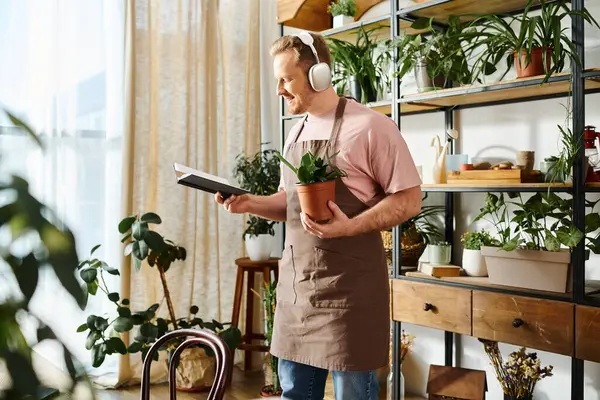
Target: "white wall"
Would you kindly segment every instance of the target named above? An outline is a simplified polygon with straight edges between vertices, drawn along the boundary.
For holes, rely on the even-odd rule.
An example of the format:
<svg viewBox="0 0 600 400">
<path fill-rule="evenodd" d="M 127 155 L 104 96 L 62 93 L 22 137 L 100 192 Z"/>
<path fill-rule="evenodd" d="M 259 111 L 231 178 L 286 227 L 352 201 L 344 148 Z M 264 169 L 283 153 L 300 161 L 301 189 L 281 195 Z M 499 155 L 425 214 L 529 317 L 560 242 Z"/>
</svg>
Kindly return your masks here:
<svg viewBox="0 0 600 400">
<path fill-rule="evenodd" d="M 463 110 L 455 113 L 455 125 L 460 134 L 456 151 L 472 156 L 496 156 L 513 158 L 516 150 L 535 150 L 536 168 L 540 160 L 559 151 L 559 133 L 556 124 L 564 125 L 565 113 L 561 104 L 566 104 L 566 98 L 556 99 Z M 444 335 L 443 331 L 403 323 L 403 328 L 416 336 L 415 344 L 403 367 L 407 391 L 424 396 L 429 364 L 444 364 Z M 430 143 L 433 136 L 444 137 L 444 113 L 402 117 L 400 127 L 417 165 L 424 165 L 427 161 L 427 155 L 431 153 Z M 570 399 L 571 358 L 545 352 L 537 351 L 543 365 L 550 364 L 554 365 L 554 376 L 547 378 L 538 384 L 534 398 L 541 400 L 561 400 Z M 503 398 L 501 389 L 482 346 L 476 338 L 456 335 L 455 353 L 460 366 L 486 370 L 489 390 L 487 399 L 499 400 Z M 483 194 L 462 194 L 456 196 L 456 232 L 455 243 L 459 243 L 459 237 L 477 213 L 482 204 Z M 585 400 L 600 400 L 600 364 L 585 362 Z M 586 68 L 600 67 L 600 31 L 589 29 L 586 38 Z M 600 94 L 586 96 L 586 123 L 600 127 Z M 600 256 L 593 256 L 587 264 L 587 277 L 600 279 Z M 367 20 L 389 12 L 390 4 L 386 1 L 370 9 L 362 19 Z M 586 6 L 600 20 L 600 0 L 588 0 Z M 518 347 L 501 343 L 501 352 L 506 356 Z M 414 86 L 410 82 L 403 84 L 403 90 Z M 273 142 L 278 142 L 278 131 L 273 133 Z M 288 131 L 294 122 L 288 122 L 285 127 Z M 399 0 L 407 5 L 411 0 Z M 515 78 L 513 73 L 504 79 Z M 286 28 L 285 33 L 294 31 Z M 278 101 L 275 95 L 271 101 Z M 460 255 L 460 247 L 455 254 Z"/>
</svg>

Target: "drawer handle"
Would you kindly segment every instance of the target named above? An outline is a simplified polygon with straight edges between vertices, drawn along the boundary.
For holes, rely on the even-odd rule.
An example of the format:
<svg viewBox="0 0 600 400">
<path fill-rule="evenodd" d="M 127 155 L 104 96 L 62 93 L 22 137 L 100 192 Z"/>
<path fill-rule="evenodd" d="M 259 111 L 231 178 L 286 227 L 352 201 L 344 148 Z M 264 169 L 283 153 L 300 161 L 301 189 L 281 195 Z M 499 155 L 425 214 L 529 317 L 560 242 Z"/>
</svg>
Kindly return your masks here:
<svg viewBox="0 0 600 400">
<path fill-rule="evenodd" d="M 423 309 L 425 310 L 423 311 L 429 311 L 433 309 L 433 305 L 429 303 L 424 303 Z"/>
<path fill-rule="evenodd" d="M 514 318 L 512 322 L 512 326 L 515 328 L 518 328 L 523 325 L 524 321 L 523 320 L 519 318 Z"/>
</svg>

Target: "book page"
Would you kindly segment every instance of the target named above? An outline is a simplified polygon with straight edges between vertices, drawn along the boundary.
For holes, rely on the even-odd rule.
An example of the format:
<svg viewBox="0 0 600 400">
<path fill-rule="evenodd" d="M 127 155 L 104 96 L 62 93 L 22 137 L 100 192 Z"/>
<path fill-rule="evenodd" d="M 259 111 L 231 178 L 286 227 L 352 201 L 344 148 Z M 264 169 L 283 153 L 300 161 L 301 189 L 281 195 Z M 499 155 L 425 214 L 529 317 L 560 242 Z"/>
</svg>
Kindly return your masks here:
<svg viewBox="0 0 600 400">
<path fill-rule="evenodd" d="M 221 183 L 225 185 L 231 185 L 227 179 L 223 178 L 203 172 L 197 170 L 178 163 L 174 163 L 173 166 L 175 170 L 177 178 L 181 178 L 190 175 L 195 175 L 199 177 Z"/>
</svg>

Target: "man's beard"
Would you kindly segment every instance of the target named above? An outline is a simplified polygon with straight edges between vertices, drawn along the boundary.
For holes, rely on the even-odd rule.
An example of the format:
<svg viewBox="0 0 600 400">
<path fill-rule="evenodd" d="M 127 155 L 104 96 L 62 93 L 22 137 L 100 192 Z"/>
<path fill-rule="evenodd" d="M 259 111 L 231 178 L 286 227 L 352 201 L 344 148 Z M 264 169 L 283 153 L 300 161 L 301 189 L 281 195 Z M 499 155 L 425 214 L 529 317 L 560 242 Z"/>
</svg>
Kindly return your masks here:
<svg viewBox="0 0 600 400">
<path fill-rule="evenodd" d="M 301 102 L 298 97 L 294 97 L 294 98 L 290 104 L 288 104 L 288 110 L 292 115 L 296 115 L 300 114 L 305 113 L 312 103 L 315 94 L 309 91 L 306 91 L 302 96 Z"/>
</svg>

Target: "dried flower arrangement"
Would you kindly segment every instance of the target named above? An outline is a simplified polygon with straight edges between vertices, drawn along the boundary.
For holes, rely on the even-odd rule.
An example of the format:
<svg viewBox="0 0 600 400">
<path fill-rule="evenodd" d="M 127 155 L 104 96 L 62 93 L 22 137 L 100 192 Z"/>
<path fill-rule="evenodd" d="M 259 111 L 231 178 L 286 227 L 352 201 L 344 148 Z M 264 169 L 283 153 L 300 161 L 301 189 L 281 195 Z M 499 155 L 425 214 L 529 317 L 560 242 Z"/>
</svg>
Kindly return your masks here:
<svg viewBox="0 0 600 400">
<path fill-rule="evenodd" d="M 403 362 L 405 357 L 408 352 L 414 341 L 415 337 L 414 335 L 408 334 L 403 330 L 402 329 L 401 336 L 401 342 L 400 361 Z"/>
<path fill-rule="evenodd" d="M 540 361 L 535 352 L 526 353 L 526 349 L 522 347 L 517 351 L 510 353 L 507 361 L 504 361 L 497 342 L 480 339 L 478 340 L 483 343 L 485 349 L 496 372 L 496 376 L 501 385 L 505 395 L 513 399 L 531 399 L 536 383 L 545 377 L 552 376 L 553 365 L 551 365 L 541 368 Z"/>
</svg>

